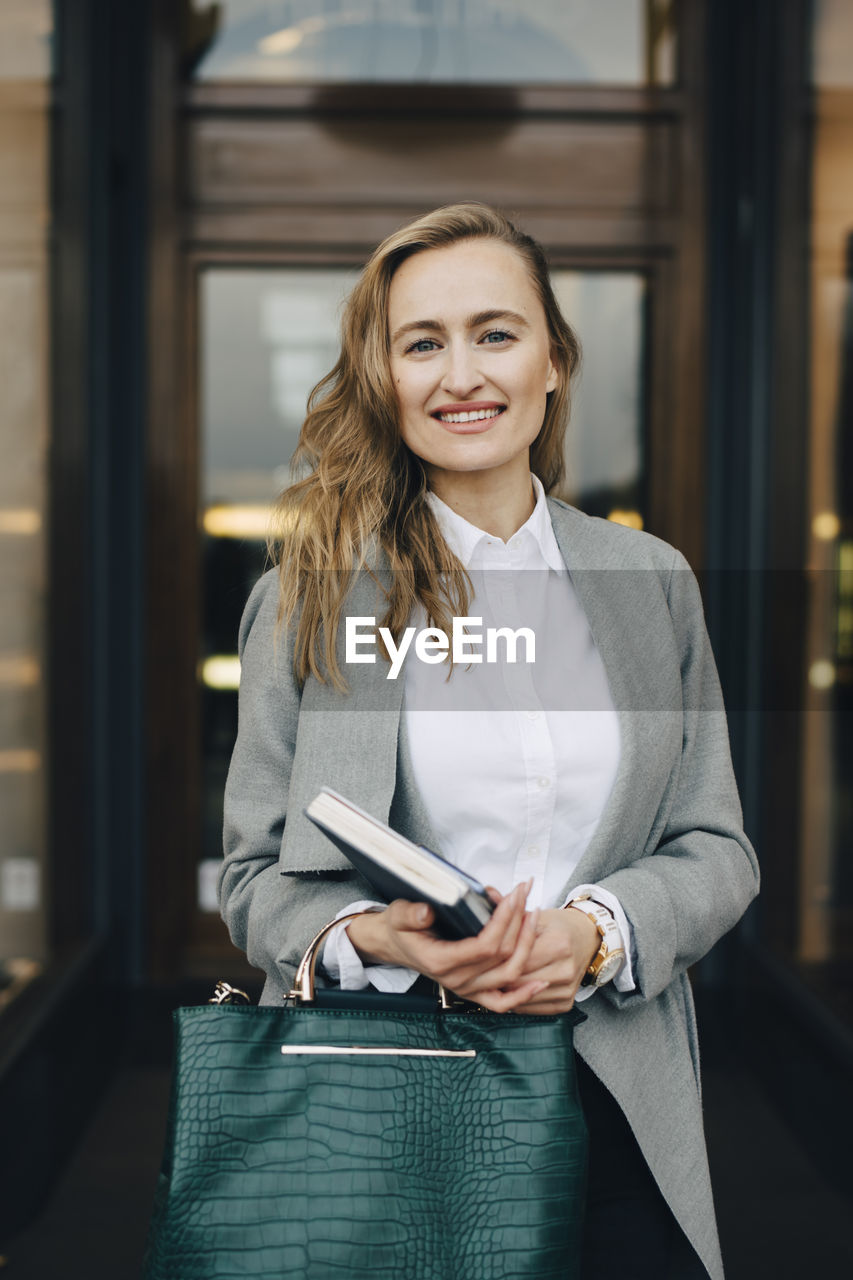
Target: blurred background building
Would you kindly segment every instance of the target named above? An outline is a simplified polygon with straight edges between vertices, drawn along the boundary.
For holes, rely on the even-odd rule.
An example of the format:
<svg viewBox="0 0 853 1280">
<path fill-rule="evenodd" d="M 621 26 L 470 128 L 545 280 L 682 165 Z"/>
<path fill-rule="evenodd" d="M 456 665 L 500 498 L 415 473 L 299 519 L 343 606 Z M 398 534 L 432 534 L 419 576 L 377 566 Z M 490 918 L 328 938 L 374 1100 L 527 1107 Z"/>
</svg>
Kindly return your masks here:
<svg viewBox="0 0 853 1280">
<path fill-rule="evenodd" d="M 0 0 L 0 1150 L 14 1175 L 0 1205 L 0 1243 L 33 1219 L 142 1028 L 166 1019 L 152 1014 L 223 975 L 253 978 L 228 941 L 215 906 L 222 789 L 236 722 L 236 630 L 245 596 L 264 565 L 268 508 L 285 483 L 309 389 L 334 361 L 338 304 L 374 244 L 402 222 L 441 203 L 477 198 L 503 207 L 549 248 L 559 295 L 584 344 L 585 362 L 567 447 L 568 497 L 586 510 L 653 531 L 682 549 L 700 573 L 725 692 L 746 821 L 763 861 L 764 894 L 736 933 L 695 974 L 710 1046 L 727 1044 L 814 1165 L 849 1196 L 853 1041 L 853 7 L 848 0 L 129 0 Z"/>
</svg>

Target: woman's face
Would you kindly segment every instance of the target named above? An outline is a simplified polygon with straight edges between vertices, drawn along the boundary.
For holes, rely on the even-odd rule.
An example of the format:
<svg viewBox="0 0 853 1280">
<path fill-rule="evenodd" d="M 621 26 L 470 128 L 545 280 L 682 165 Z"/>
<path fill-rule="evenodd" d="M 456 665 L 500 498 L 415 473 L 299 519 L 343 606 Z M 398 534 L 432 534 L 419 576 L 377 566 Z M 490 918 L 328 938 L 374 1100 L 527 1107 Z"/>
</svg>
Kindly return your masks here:
<svg viewBox="0 0 853 1280">
<path fill-rule="evenodd" d="M 547 393 L 558 386 L 558 373 L 553 363 L 544 311 L 522 256 L 502 242 L 481 239 L 421 252 L 404 261 L 391 280 L 389 295 L 390 362 L 399 408 L 399 428 L 404 442 L 425 462 L 431 487 L 440 492 L 452 474 L 455 487 L 464 474 L 489 474 L 507 481 L 517 475 L 527 483 L 530 446 L 542 428 Z"/>
</svg>

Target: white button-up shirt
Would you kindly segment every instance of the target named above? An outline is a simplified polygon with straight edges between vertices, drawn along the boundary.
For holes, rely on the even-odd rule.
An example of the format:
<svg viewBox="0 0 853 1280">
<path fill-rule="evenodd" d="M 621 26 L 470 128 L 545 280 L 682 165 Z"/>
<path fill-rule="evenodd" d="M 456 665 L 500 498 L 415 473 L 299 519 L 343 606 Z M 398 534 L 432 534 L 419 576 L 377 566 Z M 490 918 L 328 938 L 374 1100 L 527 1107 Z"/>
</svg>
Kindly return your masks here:
<svg viewBox="0 0 853 1280">
<path fill-rule="evenodd" d="M 514 662 L 504 660 L 509 651 L 498 641 L 498 663 L 486 663 L 486 644 L 467 646 L 485 659 L 479 664 L 456 663 L 448 680 L 449 664 L 420 662 L 412 648 L 406 658 L 403 714 L 414 776 L 442 854 L 484 884 L 493 884 L 503 893 L 533 877 L 527 908 L 559 906 L 583 892 L 612 911 L 626 947 L 626 960 L 614 981 L 620 991 L 634 990 L 630 927 L 616 896 L 595 885 L 577 885 L 565 891 L 601 817 L 617 773 L 620 756 L 619 726 L 603 665 L 555 538 L 542 485 L 534 476 L 537 499 L 532 515 L 507 543 L 467 522 L 432 493 L 428 497 L 447 543 L 468 571 L 474 587 L 466 631 L 485 636 L 489 627 L 529 630 L 535 638 L 535 661 L 523 637 L 518 640 Z M 324 967 L 347 990 L 371 984 L 385 991 L 405 991 L 418 975 L 412 970 L 383 965 L 363 966 L 343 927 L 329 936 L 324 952 Z M 410 621 L 419 631 L 428 625 L 420 605 Z M 340 914 L 377 905 L 364 901 L 350 904 Z M 585 999 L 594 989 L 584 987 L 576 998 Z"/>
</svg>

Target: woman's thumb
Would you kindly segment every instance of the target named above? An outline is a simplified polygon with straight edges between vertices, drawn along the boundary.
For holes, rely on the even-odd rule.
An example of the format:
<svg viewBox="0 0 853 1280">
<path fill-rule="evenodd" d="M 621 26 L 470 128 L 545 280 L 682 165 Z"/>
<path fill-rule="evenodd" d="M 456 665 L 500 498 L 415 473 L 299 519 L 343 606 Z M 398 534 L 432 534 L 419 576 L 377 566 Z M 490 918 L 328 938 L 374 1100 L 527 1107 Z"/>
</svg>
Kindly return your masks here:
<svg viewBox="0 0 853 1280">
<path fill-rule="evenodd" d="M 428 904 L 399 900 L 393 904 L 394 910 L 394 925 L 399 929 L 418 930 L 429 928 L 433 921 L 433 910 Z"/>
</svg>

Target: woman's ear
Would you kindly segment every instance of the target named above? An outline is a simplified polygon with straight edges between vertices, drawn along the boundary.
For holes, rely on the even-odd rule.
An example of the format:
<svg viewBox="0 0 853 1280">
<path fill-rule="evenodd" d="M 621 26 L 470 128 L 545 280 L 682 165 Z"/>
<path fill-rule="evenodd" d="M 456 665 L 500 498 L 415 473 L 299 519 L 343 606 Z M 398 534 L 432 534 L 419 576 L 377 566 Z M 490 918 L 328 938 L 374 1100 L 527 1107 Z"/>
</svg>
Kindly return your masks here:
<svg viewBox="0 0 853 1280">
<path fill-rule="evenodd" d="M 546 393 L 552 392 L 559 386 L 560 380 L 560 375 L 558 367 L 555 363 L 553 353 L 549 357 L 549 367 L 546 379 Z"/>
</svg>

